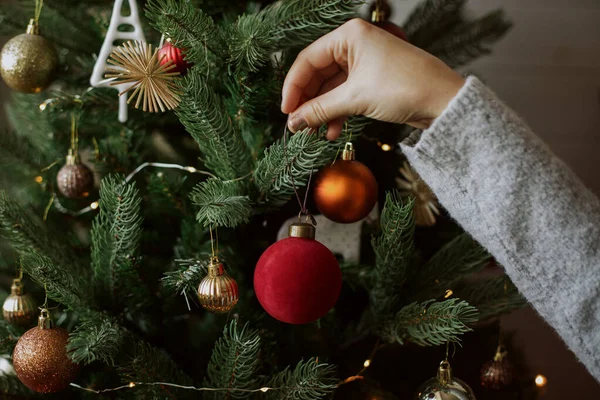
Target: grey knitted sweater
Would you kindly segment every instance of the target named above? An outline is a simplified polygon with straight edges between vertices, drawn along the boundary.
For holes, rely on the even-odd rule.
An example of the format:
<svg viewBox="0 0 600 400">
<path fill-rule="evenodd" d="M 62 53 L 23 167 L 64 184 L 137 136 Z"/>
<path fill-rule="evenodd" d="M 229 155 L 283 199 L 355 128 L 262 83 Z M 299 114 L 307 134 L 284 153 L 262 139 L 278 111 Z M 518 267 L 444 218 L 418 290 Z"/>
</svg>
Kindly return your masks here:
<svg viewBox="0 0 600 400">
<path fill-rule="evenodd" d="M 403 152 L 424 181 L 429 184 L 441 203 L 458 223 L 487 249 L 505 268 L 512 280 L 541 316 L 547 320 L 596 379 L 600 381 L 600 202 L 526 125 L 521 119 L 476 78 L 471 77 L 440 117 L 425 132 L 416 131 L 401 144 Z"/>
</svg>

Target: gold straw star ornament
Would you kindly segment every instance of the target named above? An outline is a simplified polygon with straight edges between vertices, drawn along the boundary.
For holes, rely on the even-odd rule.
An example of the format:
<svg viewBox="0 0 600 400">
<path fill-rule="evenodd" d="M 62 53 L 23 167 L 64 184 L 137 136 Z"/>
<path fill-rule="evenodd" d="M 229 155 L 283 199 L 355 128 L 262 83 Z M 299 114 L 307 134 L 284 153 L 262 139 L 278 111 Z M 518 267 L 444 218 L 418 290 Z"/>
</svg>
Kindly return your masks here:
<svg viewBox="0 0 600 400">
<path fill-rule="evenodd" d="M 118 94 L 120 96 L 133 90 L 133 94 L 128 99 L 127 104 L 137 97 L 135 104 L 137 110 L 142 103 L 142 110 L 152 112 L 171 110 L 177 107 L 180 101 L 180 92 L 176 82 L 180 72 L 169 72 L 177 66 L 171 61 L 161 66 L 157 48 L 153 52 L 151 44 L 136 41 L 125 43 L 114 50 L 108 59 L 108 63 L 115 66 L 107 68 L 105 77 L 115 79 L 110 85 L 113 86 L 125 83 L 133 83 L 130 87 Z"/>
<path fill-rule="evenodd" d="M 438 202 L 436 197 L 428 186 L 424 183 L 420 177 L 406 161 L 400 169 L 400 173 L 402 177 L 396 177 L 396 182 L 402 196 L 410 196 L 414 197 L 414 213 L 416 226 L 433 226 L 436 222 L 436 215 L 440 215 Z"/>
</svg>

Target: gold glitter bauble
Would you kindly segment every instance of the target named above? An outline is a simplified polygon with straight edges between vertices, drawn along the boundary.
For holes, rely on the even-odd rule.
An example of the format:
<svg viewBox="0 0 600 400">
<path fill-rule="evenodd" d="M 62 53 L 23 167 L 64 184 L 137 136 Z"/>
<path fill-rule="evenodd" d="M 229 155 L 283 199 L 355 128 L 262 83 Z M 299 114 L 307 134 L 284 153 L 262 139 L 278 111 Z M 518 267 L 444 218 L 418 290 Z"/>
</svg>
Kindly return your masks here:
<svg viewBox="0 0 600 400">
<path fill-rule="evenodd" d="M 39 31 L 38 27 L 32 19 L 27 29 L 27 33 L 21 34 L 11 39 L 5 44 L 0 53 L 0 73 L 3 79 L 9 87 L 16 91 L 27 93 L 38 93 L 47 88 L 53 82 L 58 65 L 58 55 L 55 48 L 51 42 L 45 38 L 39 35 Z"/>
<path fill-rule="evenodd" d="M 239 295 L 237 282 L 224 271 L 223 264 L 215 260 L 208 265 L 208 274 L 201 282 L 198 288 L 198 297 L 201 304 L 208 311 L 219 314 L 230 312 L 237 303 L 239 299 Z"/>
<path fill-rule="evenodd" d="M 75 378 L 79 369 L 78 365 L 73 363 L 67 354 L 66 348 L 69 335 L 65 329 L 54 327 L 47 309 L 42 309 L 38 322 L 38 326 L 27 331 L 17 342 L 13 355 L 13 364 L 17 376 L 24 385 L 37 392 L 44 393 L 54 393 L 66 388 Z"/>
<path fill-rule="evenodd" d="M 33 297 L 29 294 L 25 292 L 24 286 L 20 279 L 14 279 L 11 288 L 11 294 L 6 299 L 3 305 L 3 318 L 12 324 L 23 327 L 29 327 L 33 325 L 36 319 L 38 312 L 36 303 Z"/>
<path fill-rule="evenodd" d="M 57 175 L 57 186 L 61 194 L 68 198 L 75 199 L 89 196 L 90 191 L 93 189 L 94 181 L 94 176 L 92 171 L 85 165 L 80 162 L 77 156 L 70 154 L 67 158 L 67 162 L 59 171 Z"/>
<path fill-rule="evenodd" d="M 414 400 L 476 400 L 475 396 L 471 388 L 464 382 L 453 377 L 450 365 L 447 361 L 442 361 L 438 370 L 437 377 L 430 379 L 421 385 Z"/>
</svg>

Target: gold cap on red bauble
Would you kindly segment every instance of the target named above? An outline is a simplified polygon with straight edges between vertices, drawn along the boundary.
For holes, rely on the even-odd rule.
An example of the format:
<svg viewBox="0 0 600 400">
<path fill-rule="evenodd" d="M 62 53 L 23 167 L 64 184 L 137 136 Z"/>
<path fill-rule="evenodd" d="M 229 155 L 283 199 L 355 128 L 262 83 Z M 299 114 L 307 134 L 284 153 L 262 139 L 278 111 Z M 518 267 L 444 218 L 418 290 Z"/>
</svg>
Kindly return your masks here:
<svg viewBox="0 0 600 400">
<path fill-rule="evenodd" d="M 53 393 L 65 389 L 75 378 L 79 369 L 78 365 L 72 362 L 67 353 L 66 347 L 69 335 L 66 329 L 55 327 L 47 309 L 43 308 L 38 321 L 38 326 L 27 331 L 17 342 L 13 355 L 13 364 L 18 378 L 24 385 L 37 392 L 44 393 Z"/>
<path fill-rule="evenodd" d="M 307 223 L 297 222 L 299 223 L 294 223 L 289 226 L 288 231 L 288 237 L 304 238 L 311 239 L 315 239 L 316 230 L 314 225 Z"/>
<path fill-rule="evenodd" d="M 32 19 L 29 24 L 25 33 L 16 36 L 11 39 L 5 44 L 0 53 L 0 74 L 7 85 L 13 90 L 26 93 L 38 93 L 47 88 L 53 82 L 58 65 L 58 55 L 54 46 L 50 41 L 39 34 L 39 25 Z"/>
<path fill-rule="evenodd" d="M 320 171 L 316 179 L 314 197 L 317 208 L 326 218 L 339 223 L 351 223 L 359 221 L 367 216 L 376 204 L 378 195 L 378 189 L 376 180 L 370 169 L 360 162 L 355 160 L 355 152 L 352 143 L 347 143 L 342 155 L 342 159 Z"/>
</svg>

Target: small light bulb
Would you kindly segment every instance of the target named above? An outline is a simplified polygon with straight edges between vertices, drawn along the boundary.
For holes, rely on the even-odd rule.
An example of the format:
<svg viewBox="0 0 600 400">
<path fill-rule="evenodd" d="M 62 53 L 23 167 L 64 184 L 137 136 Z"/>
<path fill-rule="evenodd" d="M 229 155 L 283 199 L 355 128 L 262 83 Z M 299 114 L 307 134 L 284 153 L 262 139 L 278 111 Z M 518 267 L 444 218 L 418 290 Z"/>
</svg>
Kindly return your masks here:
<svg viewBox="0 0 600 400">
<path fill-rule="evenodd" d="M 535 378 L 535 382 L 536 386 L 540 387 L 544 387 L 547 383 L 547 379 L 544 375 L 540 374 L 537 374 Z"/>
<path fill-rule="evenodd" d="M 387 152 L 388 151 L 392 150 L 392 147 L 388 144 L 382 144 L 381 147 L 382 150 Z"/>
<path fill-rule="evenodd" d="M 263 392 L 263 393 L 268 391 L 270 389 L 267 387 L 263 387 L 259 390 L 262 392 Z"/>
<path fill-rule="evenodd" d="M 371 361 L 372 360 L 368 359 L 364 361 L 363 365 L 366 369 L 367 368 L 370 366 L 371 362 Z"/>
<path fill-rule="evenodd" d="M 452 296 L 453 295 L 453 291 L 451 289 L 447 289 L 449 290 L 446 290 L 444 298 L 446 298 L 446 299 Z"/>
<path fill-rule="evenodd" d="M 195 168 L 190 166 L 189 167 L 185 167 L 185 171 L 186 170 L 189 172 L 193 173 L 199 171 Z"/>
<path fill-rule="evenodd" d="M 90 208 L 94 210 L 98 208 L 99 207 L 99 203 L 96 201 L 90 204 Z"/>
<path fill-rule="evenodd" d="M 43 181 L 43 177 L 41 176 L 37 176 L 35 179 L 35 181 L 39 184 L 41 184 Z"/>
<path fill-rule="evenodd" d="M 134 382 L 130 382 L 128 386 L 131 388 L 135 387 L 136 386 Z"/>
</svg>

